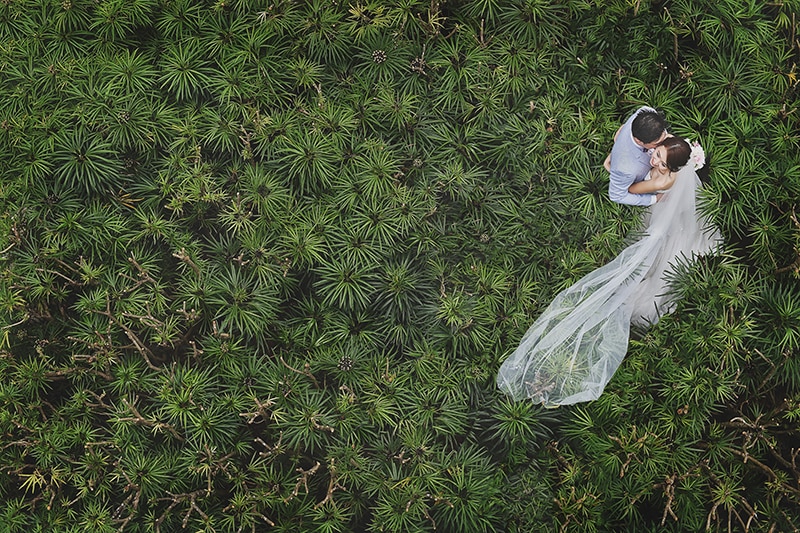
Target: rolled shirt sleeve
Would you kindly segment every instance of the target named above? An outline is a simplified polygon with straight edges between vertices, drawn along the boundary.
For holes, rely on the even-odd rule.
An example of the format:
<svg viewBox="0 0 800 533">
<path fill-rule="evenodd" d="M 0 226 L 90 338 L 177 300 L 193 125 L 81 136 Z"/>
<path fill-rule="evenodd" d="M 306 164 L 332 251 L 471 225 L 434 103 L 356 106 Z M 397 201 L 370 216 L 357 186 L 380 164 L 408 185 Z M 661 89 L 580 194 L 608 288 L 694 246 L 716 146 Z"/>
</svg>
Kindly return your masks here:
<svg viewBox="0 0 800 533">
<path fill-rule="evenodd" d="M 628 192 L 628 187 L 635 182 L 635 176 L 618 172 L 612 167 L 609 185 L 609 198 L 614 202 L 628 205 L 645 206 L 649 206 L 656 202 L 656 194 L 635 194 Z"/>
<path fill-rule="evenodd" d="M 638 109 L 621 127 L 611 151 L 610 178 L 608 194 L 610 199 L 615 202 L 629 205 L 648 206 L 655 202 L 656 198 L 654 194 L 633 194 L 628 192 L 628 188 L 634 183 L 643 179 L 650 170 L 650 154 L 634 142 L 631 131 L 631 127 L 633 120 L 638 113 L 644 110 L 653 110 L 646 106 Z"/>
</svg>

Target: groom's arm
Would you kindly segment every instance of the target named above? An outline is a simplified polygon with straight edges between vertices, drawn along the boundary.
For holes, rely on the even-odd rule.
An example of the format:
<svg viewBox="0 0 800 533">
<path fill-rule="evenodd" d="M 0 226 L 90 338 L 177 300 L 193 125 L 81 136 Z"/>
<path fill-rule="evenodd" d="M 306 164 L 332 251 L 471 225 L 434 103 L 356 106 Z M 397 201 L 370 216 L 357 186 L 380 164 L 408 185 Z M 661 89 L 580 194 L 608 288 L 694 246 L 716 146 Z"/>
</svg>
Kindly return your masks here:
<svg viewBox="0 0 800 533">
<path fill-rule="evenodd" d="M 609 198 L 614 202 L 628 205 L 645 206 L 653 205 L 657 199 L 655 194 L 633 194 L 628 191 L 628 187 L 634 182 L 634 177 L 623 174 L 618 171 L 612 169 L 610 173 L 609 192 Z"/>
<path fill-rule="evenodd" d="M 609 154 L 605 160 L 603 165 L 606 170 L 610 172 L 611 168 L 611 154 Z M 616 142 L 618 136 L 623 126 L 620 126 L 616 132 L 615 133 L 613 137 L 614 142 Z"/>
</svg>

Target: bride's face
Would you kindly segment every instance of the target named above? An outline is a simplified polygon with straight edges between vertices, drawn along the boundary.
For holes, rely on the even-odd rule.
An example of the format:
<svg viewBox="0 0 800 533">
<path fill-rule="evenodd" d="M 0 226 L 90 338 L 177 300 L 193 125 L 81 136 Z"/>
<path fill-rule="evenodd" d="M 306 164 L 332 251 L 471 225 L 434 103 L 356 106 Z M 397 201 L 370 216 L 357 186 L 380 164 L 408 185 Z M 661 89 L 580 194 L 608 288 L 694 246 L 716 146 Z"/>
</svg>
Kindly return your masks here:
<svg viewBox="0 0 800 533">
<path fill-rule="evenodd" d="M 650 162 L 650 166 L 662 172 L 668 171 L 668 167 L 666 162 L 667 154 L 667 149 L 663 146 L 659 146 L 652 152 Z"/>
</svg>

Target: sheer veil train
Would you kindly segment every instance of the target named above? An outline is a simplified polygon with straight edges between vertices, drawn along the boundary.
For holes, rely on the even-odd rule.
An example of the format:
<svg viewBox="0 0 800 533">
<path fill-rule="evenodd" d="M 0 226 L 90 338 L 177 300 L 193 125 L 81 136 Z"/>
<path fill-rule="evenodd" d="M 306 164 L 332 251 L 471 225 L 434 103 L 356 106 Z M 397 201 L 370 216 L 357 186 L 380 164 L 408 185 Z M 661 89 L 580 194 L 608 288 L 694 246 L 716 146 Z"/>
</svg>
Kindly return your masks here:
<svg viewBox="0 0 800 533">
<path fill-rule="evenodd" d="M 590 273 L 560 293 L 524 335 L 519 346 L 501 366 L 497 379 L 499 388 L 514 399 L 530 398 L 547 406 L 565 405 L 597 399 L 620 364 L 627 351 L 631 323 L 644 325 L 657 322 L 660 316 L 671 311 L 675 303 L 666 292 L 665 273 L 677 258 L 713 253 L 721 242 L 721 236 L 696 210 L 696 195 L 700 182 L 693 165 L 687 164 L 678 172 L 675 183 L 651 209 L 645 232 L 641 238 L 626 248 L 611 262 Z"/>
</svg>

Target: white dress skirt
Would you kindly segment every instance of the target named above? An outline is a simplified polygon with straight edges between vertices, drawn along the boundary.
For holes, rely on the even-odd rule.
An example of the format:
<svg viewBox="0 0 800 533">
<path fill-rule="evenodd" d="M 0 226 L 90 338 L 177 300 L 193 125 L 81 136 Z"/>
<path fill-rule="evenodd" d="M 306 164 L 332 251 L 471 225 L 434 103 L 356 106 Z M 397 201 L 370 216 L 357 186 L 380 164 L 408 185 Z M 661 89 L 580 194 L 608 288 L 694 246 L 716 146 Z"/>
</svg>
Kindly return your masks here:
<svg viewBox="0 0 800 533">
<path fill-rule="evenodd" d="M 678 258 L 691 259 L 698 255 L 714 253 L 721 244 L 721 235 L 696 210 L 696 194 L 702 184 L 690 164 L 679 171 L 674 184 L 657 203 L 650 207 L 643 236 L 622 251 L 614 260 L 590 273 L 559 294 L 528 330 L 516 349 L 500 368 L 497 379 L 498 388 L 514 399 L 529 399 L 547 406 L 567 405 L 597 399 L 619 366 L 627 351 L 631 324 L 646 325 L 656 323 L 661 315 L 671 312 L 675 303 L 667 292 L 665 274 Z"/>
</svg>

